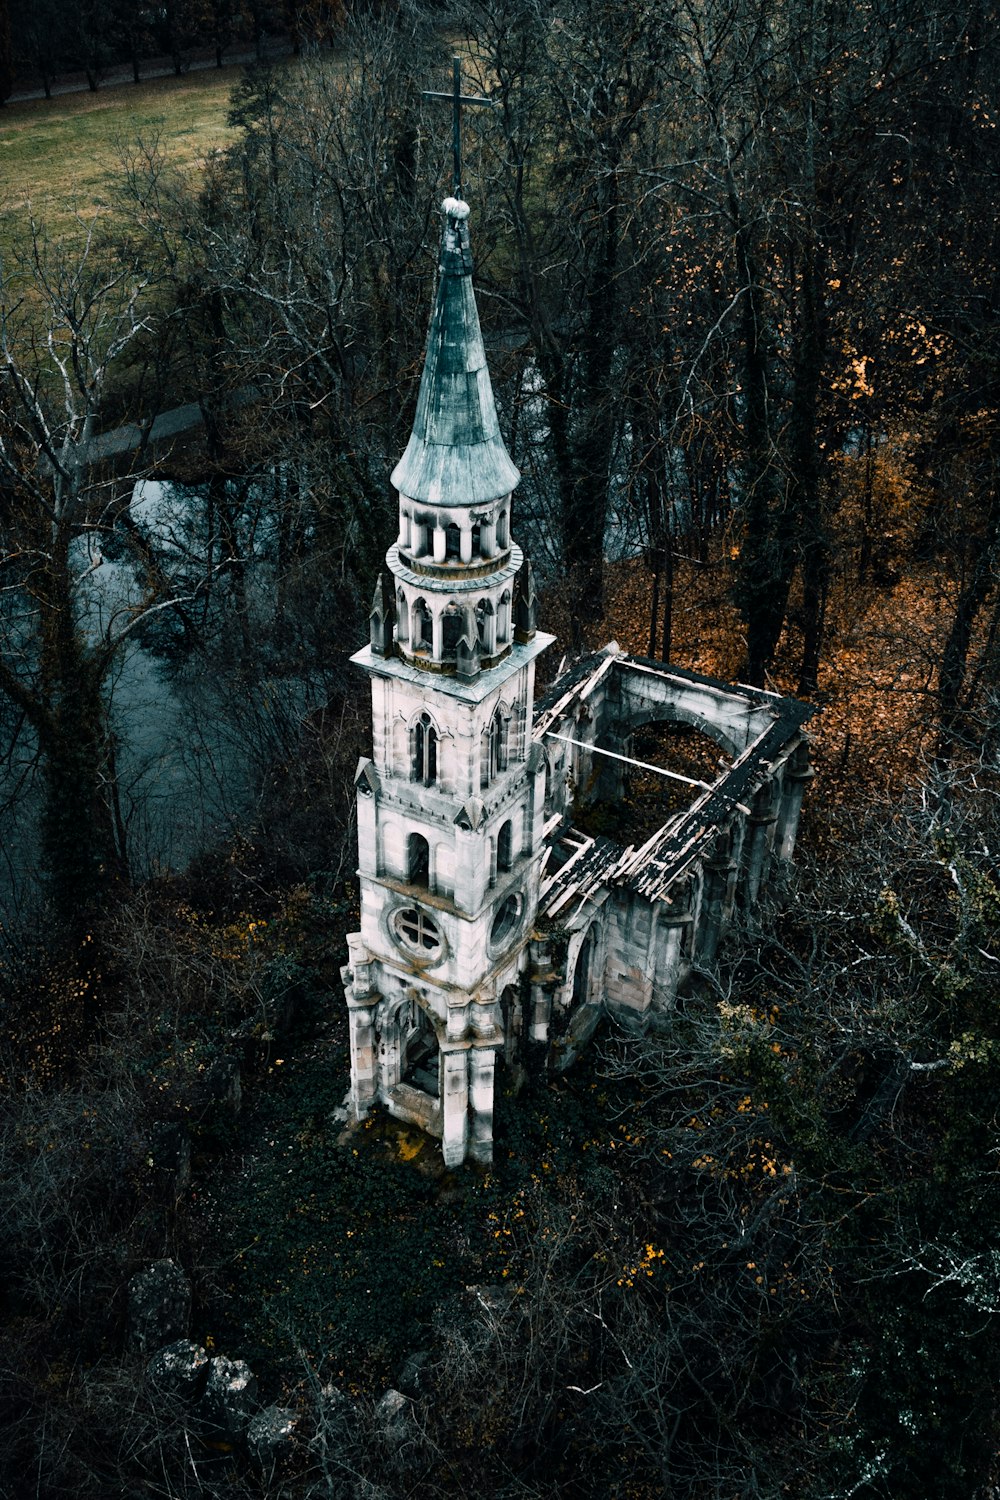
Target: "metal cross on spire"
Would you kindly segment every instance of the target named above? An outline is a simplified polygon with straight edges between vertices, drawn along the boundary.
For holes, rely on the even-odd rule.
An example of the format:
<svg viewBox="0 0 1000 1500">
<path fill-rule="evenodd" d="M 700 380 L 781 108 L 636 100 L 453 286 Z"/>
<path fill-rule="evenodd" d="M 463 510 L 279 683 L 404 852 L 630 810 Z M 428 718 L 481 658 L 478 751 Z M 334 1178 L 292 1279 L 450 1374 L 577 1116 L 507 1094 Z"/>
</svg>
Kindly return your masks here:
<svg viewBox="0 0 1000 1500">
<path fill-rule="evenodd" d="M 448 92 L 430 91 L 422 91 L 422 98 L 429 99 L 447 100 L 452 103 L 453 111 L 453 196 L 457 199 L 462 199 L 461 162 L 461 109 L 463 105 L 496 108 L 494 100 L 481 96 L 469 96 L 461 94 L 461 58 L 455 55 L 452 60 L 453 78 L 452 90 Z"/>
</svg>

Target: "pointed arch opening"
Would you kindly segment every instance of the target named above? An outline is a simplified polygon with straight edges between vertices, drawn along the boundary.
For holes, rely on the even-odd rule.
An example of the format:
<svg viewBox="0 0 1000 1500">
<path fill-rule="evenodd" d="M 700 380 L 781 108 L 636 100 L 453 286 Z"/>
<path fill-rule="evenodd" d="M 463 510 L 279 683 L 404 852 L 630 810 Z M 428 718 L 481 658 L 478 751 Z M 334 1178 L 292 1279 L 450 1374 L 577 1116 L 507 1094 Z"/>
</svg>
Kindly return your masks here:
<svg viewBox="0 0 1000 1500">
<path fill-rule="evenodd" d="M 512 821 L 508 819 L 500 829 L 497 841 L 497 867 L 499 872 L 509 871 L 513 864 L 513 828 Z"/>
<path fill-rule="evenodd" d="M 508 722 L 501 708 L 497 707 L 484 733 L 484 741 L 482 749 L 481 785 L 485 787 L 499 774 L 507 769 L 508 755 Z"/>
<path fill-rule="evenodd" d="M 401 1016 L 401 1036 L 403 1056 L 402 1082 L 435 1098 L 440 1095 L 440 1055 L 438 1039 L 430 1018 L 415 997 L 409 1001 Z"/>
<path fill-rule="evenodd" d="M 585 1004 L 591 999 L 594 984 L 597 941 L 597 924 L 593 923 L 588 931 L 578 954 L 573 976 L 572 999 L 573 1006 Z"/>
<path fill-rule="evenodd" d="M 476 621 L 477 633 L 481 652 L 485 655 L 491 655 L 495 653 L 496 643 L 495 616 L 492 603 L 489 599 L 482 599 L 476 607 Z"/>
<path fill-rule="evenodd" d="M 442 618 L 442 652 L 445 657 L 454 658 L 456 654 L 459 641 L 463 633 L 463 616 L 457 606 L 452 605 L 448 607 Z"/>
<path fill-rule="evenodd" d="M 461 545 L 461 534 L 458 525 L 451 521 L 445 528 L 445 559 L 449 561 L 456 561 L 460 559 Z"/>
<path fill-rule="evenodd" d="M 432 785 L 437 781 L 438 767 L 438 749 L 439 737 L 438 732 L 429 714 L 425 712 L 419 716 L 414 726 L 413 737 L 413 779 L 425 785 Z"/>
<path fill-rule="evenodd" d="M 433 637 L 433 625 L 431 613 L 425 601 L 421 598 L 416 601 L 413 606 L 412 645 L 414 650 L 431 649 Z"/>
</svg>

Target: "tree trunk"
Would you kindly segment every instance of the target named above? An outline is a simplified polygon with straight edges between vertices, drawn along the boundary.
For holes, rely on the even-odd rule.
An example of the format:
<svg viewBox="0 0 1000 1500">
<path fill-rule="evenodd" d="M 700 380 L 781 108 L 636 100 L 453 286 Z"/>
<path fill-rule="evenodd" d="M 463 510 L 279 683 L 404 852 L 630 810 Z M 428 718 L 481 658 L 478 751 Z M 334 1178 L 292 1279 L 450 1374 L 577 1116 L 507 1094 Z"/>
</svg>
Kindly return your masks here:
<svg viewBox="0 0 1000 1500">
<path fill-rule="evenodd" d="M 825 346 L 824 315 L 819 287 L 818 246 L 811 232 L 805 241 L 800 278 L 799 314 L 790 433 L 790 521 L 795 530 L 802 571 L 804 637 L 797 692 L 801 696 L 808 696 L 817 690 L 829 581 L 829 537 L 821 484 L 818 439 L 819 394 Z"/>
<path fill-rule="evenodd" d="M 743 539 L 738 561 L 736 600 L 746 627 L 747 649 L 740 676 L 751 685 L 763 686 L 783 626 L 794 563 L 788 539 L 788 498 L 786 488 L 778 484 L 777 459 L 771 431 L 768 356 L 769 341 L 759 289 L 758 270 L 748 227 L 740 223 L 737 235 L 737 262 L 743 288 L 743 314 L 742 318 L 744 418 L 743 507 L 744 516 Z"/>
<path fill-rule="evenodd" d="M 947 761 L 963 738 L 962 724 L 968 706 L 964 699 L 969 653 L 977 618 L 995 583 L 994 572 L 1000 540 L 1000 496 L 995 490 L 991 497 L 986 536 L 975 550 L 971 571 L 963 583 L 942 655 L 937 691 L 939 726 L 937 756 L 939 761 Z"/>
<path fill-rule="evenodd" d="M 672 651 L 672 626 L 674 599 L 674 538 L 668 522 L 664 542 L 663 557 L 664 561 L 663 578 L 663 618 L 660 659 L 665 662 L 670 662 Z"/>
<path fill-rule="evenodd" d="M 103 695 L 75 622 L 73 592 L 65 546 L 57 542 L 48 572 L 42 605 L 43 627 L 41 682 L 47 714 L 39 735 L 43 759 L 42 845 L 45 880 L 53 912 L 65 933 L 76 942 L 86 934 L 116 866 L 115 843 L 111 833 L 108 804 L 100 787 L 105 772 L 108 729 Z"/>
<path fill-rule="evenodd" d="M 571 612 L 574 622 L 594 623 L 602 618 L 604 610 L 604 546 L 608 507 L 608 489 L 615 430 L 609 400 L 610 380 L 616 342 L 615 315 L 615 277 L 618 255 L 618 218 L 617 181 L 612 173 L 608 185 L 610 200 L 605 204 L 601 251 L 586 294 L 586 320 L 582 339 L 581 386 L 571 450 L 571 470 L 563 499 L 563 545 L 571 588 Z"/>
<path fill-rule="evenodd" d="M 652 558 L 653 570 L 649 625 L 649 641 L 647 654 L 649 658 L 654 659 L 656 654 L 657 631 L 659 612 L 660 573 L 658 559 L 653 553 Z"/>
</svg>

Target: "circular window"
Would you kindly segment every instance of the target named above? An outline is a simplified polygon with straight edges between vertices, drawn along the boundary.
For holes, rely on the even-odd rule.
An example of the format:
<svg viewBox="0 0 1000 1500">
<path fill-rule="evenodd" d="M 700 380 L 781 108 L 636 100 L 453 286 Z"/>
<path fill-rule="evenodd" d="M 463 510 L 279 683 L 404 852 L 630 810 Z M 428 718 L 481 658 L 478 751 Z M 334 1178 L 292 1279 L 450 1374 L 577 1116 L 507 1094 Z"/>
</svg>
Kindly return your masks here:
<svg viewBox="0 0 1000 1500">
<path fill-rule="evenodd" d="M 392 925 L 394 935 L 405 947 L 427 958 L 442 949 L 442 936 L 439 928 L 432 918 L 419 908 L 403 908 L 393 916 Z"/>
<path fill-rule="evenodd" d="M 494 917 L 490 933 L 490 946 L 496 948 L 509 939 L 518 927 L 523 907 L 523 899 L 521 895 L 512 893 L 507 896 L 498 908 Z"/>
</svg>

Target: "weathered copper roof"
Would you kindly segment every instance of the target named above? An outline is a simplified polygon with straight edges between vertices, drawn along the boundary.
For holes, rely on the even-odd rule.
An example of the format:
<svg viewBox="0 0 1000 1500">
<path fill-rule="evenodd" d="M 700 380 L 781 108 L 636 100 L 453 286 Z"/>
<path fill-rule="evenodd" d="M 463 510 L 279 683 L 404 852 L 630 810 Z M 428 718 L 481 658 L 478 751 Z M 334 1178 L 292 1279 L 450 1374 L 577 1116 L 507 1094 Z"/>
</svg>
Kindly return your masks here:
<svg viewBox="0 0 1000 1500">
<path fill-rule="evenodd" d="M 468 206 L 456 199 L 446 199 L 443 208 L 445 215 L 436 299 L 431 321 L 416 414 L 408 445 L 390 480 L 395 488 L 407 498 L 436 505 L 476 505 L 499 499 L 513 490 L 520 478 L 501 437 L 472 284 L 472 261 L 468 229 Z"/>
</svg>

